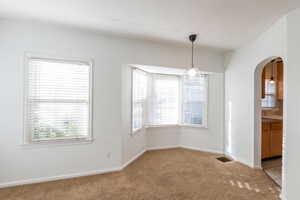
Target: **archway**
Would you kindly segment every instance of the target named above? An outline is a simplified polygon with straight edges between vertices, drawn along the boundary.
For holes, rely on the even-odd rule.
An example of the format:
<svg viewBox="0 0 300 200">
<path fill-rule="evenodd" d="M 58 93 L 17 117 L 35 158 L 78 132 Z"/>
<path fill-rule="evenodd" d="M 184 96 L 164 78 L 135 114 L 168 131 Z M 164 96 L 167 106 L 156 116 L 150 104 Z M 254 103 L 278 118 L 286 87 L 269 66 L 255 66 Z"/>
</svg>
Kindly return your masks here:
<svg viewBox="0 0 300 200">
<path fill-rule="evenodd" d="M 254 75 L 254 163 L 256 167 L 261 168 L 262 168 L 262 155 L 264 154 L 264 150 L 262 150 L 262 134 L 266 134 L 262 130 L 262 123 L 264 123 L 264 127 L 265 125 L 265 119 L 264 117 L 264 121 L 261 119 L 265 116 L 262 116 L 262 112 L 265 113 L 265 107 L 263 111 L 262 106 L 262 94 L 264 90 L 263 91 L 262 85 L 265 84 L 264 80 L 262 79 L 263 73 L 263 69 L 268 65 L 276 61 L 281 60 L 281 62 L 285 62 L 284 61 L 281 57 L 273 56 L 275 57 L 270 57 L 264 60 L 258 64 L 255 70 Z M 280 102 L 281 108 L 281 117 L 284 109 L 283 105 L 283 101 L 281 98 L 281 104 Z M 282 137 L 283 139 L 284 137 L 284 129 L 283 127 L 281 131 Z M 282 150 L 284 149 L 283 144 L 285 143 L 283 142 L 280 143 Z M 276 91 L 277 93 L 277 88 L 278 86 L 276 81 L 276 83 Z M 282 151 L 282 156 L 284 159 L 284 155 Z M 276 101 L 278 101 L 277 95 L 276 97 Z M 276 67 L 276 71 L 277 69 L 277 65 L 275 65 Z M 263 142 L 263 145 L 265 145 L 265 142 Z M 273 74 L 273 70 L 272 68 L 272 72 Z M 282 124 L 282 120 L 280 123 Z M 264 140 L 266 140 L 265 138 L 264 136 Z M 272 155 L 269 156 L 272 157 Z M 263 158 L 265 157 L 264 155 Z"/>
</svg>

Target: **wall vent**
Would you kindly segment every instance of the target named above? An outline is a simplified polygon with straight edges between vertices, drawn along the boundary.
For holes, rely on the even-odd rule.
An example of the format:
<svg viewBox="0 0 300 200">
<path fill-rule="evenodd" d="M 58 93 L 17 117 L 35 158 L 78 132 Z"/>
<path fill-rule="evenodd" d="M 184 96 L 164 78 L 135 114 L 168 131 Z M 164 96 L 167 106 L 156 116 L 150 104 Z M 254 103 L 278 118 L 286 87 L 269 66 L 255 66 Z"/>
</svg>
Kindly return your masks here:
<svg viewBox="0 0 300 200">
<path fill-rule="evenodd" d="M 224 163 L 229 162 L 233 161 L 232 160 L 226 157 L 220 157 L 216 158 L 216 159 Z"/>
</svg>

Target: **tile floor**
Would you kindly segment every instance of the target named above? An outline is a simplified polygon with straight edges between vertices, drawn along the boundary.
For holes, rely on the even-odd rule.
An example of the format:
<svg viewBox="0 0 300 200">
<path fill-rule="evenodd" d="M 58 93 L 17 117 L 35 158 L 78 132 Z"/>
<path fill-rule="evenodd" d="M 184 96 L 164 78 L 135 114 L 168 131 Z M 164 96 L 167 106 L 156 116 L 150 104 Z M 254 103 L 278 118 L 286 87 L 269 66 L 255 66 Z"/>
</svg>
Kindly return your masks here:
<svg viewBox="0 0 300 200">
<path fill-rule="evenodd" d="M 263 161 L 262 162 L 262 166 L 266 174 L 272 179 L 281 187 L 282 183 L 282 158 L 273 158 L 275 159 L 271 159 Z"/>
</svg>

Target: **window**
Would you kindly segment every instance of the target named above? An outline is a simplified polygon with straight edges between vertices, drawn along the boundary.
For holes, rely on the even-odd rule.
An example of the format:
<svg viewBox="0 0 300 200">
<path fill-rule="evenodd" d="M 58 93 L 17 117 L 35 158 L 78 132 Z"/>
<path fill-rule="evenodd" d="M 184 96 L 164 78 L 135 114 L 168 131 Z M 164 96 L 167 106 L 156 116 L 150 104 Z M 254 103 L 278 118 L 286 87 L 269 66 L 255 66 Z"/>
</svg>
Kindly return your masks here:
<svg viewBox="0 0 300 200">
<path fill-rule="evenodd" d="M 265 98 L 263 98 L 261 102 L 262 106 L 262 107 L 267 108 L 272 108 L 276 107 L 276 83 L 274 81 L 266 80 L 265 81 Z"/>
<path fill-rule="evenodd" d="M 179 77 L 175 76 L 163 75 L 158 75 L 152 74 L 152 86 L 150 106 L 149 115 L 149 124 L 154 125 L 165 125 L 178 124 L 179 108 Z"/>
<path fill-rule="evenodd" d="M 136 69 L 134 69 L 132 75 L 132 86 L 132 132 L 134 132 L 142 128 L 144 124 L 144 114 L 145 103 L 147 95 L 147 78 L 146 73 L 140 70 Z"/>
<path fill-rule="evenodd" d="M 202 76 L 192 77 L 186 77 L 188 76 L 183 77 L 182 84 L 182 95 L 183 93 L 182 100 L 182 124 L 191 125 L 207 126 L 206 125 L 206 113 L 207 105 L 206 107 L 207 97 L 207 75 L 200 75 Z"/>
<path fill-rule="evenodd" d="M 91 133 L 91 79 L 92 65 L 88 62 L 82 62 L 53 59 L 49 59 L 29 57 L 26 75 L 26 83 L 25 114 L 25 124 L 26 142 L 33 142 L 57 140 L 68 139 L 91 139 Z"/>
<path fill-rule="evenodd" d="M 195 77 L 190 77 L 180 74 L 176 71 L 169 70 L 170 74 L 160 74 L 152 68 L 147 68 L 152 72 L 147 72 L 134 68 L 132 76 L 132 133 L 144 127 L 145 125 L 149 127 L 154 126 L 177 125 L 199 127 L 207 127 L 207 113 L 208 83 L 209 75 L 206 74 L 202 74 Z"/>
</svg>

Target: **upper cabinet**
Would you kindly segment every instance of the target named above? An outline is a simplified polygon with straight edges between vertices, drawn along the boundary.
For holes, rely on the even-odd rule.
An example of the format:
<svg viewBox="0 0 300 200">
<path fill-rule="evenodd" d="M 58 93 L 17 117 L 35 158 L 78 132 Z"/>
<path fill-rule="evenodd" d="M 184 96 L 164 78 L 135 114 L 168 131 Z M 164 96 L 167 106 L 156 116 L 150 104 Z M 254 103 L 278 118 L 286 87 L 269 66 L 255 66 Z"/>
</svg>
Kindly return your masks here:
<svg viewBox="0 0 300 200">
<path fill-rule="evenodd" d="M 277 95 L 277 99 L 279 100 L 283 100 L 283 78 L 284 74 L 283 67 L 283 63 L 284 62 L 281 61 L 277 62 L 277 75 L 276 80 L 277 78 L 276 82 L 277 80 L 277 89 L 276 91 Z"/>
<path fill-rule="evenodd" d="M 283 100 L 283 89 L 284 89 L 283 85 L 283 81 L 284 73 L 283 64 L 282 60 L 274 60 L 274 61 L 267 64 L 265 66 L 262 72 L 262 77 L 261 86 L 262 84 L 261 98 L 267 100 L 271 101 L 272 97 L 273 94 L 274 96 L 274 100 Z M 274 81 L 271 85 L 271 80 L 275 80 Z"/>
</svg>

